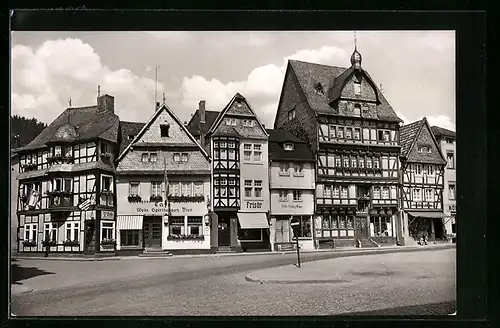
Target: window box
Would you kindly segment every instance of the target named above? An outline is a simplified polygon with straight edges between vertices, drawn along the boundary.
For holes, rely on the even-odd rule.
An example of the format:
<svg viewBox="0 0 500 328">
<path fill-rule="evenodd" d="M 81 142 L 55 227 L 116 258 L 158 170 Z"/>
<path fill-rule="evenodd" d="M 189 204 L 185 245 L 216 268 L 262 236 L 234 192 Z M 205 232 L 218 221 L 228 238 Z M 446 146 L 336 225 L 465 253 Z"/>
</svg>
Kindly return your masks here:
<svg viewBox="0 0 500 328">
<path fill-rule="evenodd" d="M 23 241 L 23 246 L 28 247 L 35 247 L 37 246 L 37 242 L 35 241 Z"/>
<path fill-rule="evenodd" d="M 177 241 L 186 240 L 204 240 L 204 236 L 202 235 L 169 235 L 168 237 L 167 235 L 167 240 L 173 240 Z"/>
<path fill-rule="evenodd" d="M 141 202 L 142 200 L 142 198 L 140 196 L 136 195 L 132 196 L 128 196 L 128 200 L 130 203 L 134 203 Z"/>
<path fill-rule="evenodd" d="M 103 246 L 108 245 L 112 246 L 116 245 L 116 241 L 112 239 L 103 239 L 100 244 Z"/>
<path fill-rule="evenodd" d="M 78 240 L 65 240 L 63 243 L 64 246 L 79 246 L 80 244 Z"/>
<path fill-rule="evenodd" d="M 295 172 L 294 171 L 293 176 L 299 177 L 303 177 L 304 176 L 304 172 Z"/>
<path fill-rule="evenodd" d="M 57 242 L 53 240 L 47 240 L 49 241 L 44 240 L 43 242 L 42 240 L 42 245 L 43 247 L 52 246 L 56 246 L 57 244 Z"/>
<path fill-rule="evenodd" d="M 177 203 L 198 203 L 203 202 L 205 201 L 205 197 L 202 195 L 198 195 L 200 196 L 169 196 L 168 199 L 170 202 Z"/>
<path fill-rule="evenodd" d="M 163 201 L 163 197 L 161 196 L 151 196 L 150 198 L 150 202 L 159 202 Z"/>
</svg>

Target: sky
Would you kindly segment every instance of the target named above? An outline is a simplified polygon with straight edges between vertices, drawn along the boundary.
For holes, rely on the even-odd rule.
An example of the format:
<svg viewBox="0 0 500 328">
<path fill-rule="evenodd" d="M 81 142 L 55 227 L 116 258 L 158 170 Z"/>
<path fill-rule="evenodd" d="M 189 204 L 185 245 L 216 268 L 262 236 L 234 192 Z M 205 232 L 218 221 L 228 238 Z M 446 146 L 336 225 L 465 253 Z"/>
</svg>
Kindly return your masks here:
<svg viewBox="0 0 500 328">
<path fill-rule="evenodd" d="M 98 84 L 102 94 L 109 94 L 115 97 L 115 112 L 124 121 L 146 122 L 154 113 L 156 85 L 157 101 L 162 101 L 164 93 L 166 102 L 182 121 L 188 121 L 197 108 L 200 100 L 205 100 L 207 110 L 221 111 L 237 91 L 245 97 L 267 128 L 273 126 L 288 58 L 333 66 L 350 67 L 349 59 L 354 49 L 354 31 L 245 31 L 235 32 L 231 31 L 85 32 L 22 32 L 11 33 L 11 113 L 30 118 L 34 117 L 48 124 L 67 108 L 70 97 L 72 107 L 96 105 Z M 356 31 L 357 49 L 363 55 L 362 67 L 370 74 L 400 118 L 407 124 L 426 116 L 430 123 L 455 131 L 455 31 Z"/>
</svg>

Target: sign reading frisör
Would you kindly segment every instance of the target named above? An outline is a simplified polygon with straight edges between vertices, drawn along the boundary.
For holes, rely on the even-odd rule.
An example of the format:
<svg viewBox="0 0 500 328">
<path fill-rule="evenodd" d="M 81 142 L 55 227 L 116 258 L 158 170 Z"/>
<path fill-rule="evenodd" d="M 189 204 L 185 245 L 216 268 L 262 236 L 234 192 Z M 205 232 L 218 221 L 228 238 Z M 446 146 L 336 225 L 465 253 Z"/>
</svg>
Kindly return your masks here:
<svg viewBox="0 0 500 328">
<path fill-rule="evenodd" d="M 245 208 L 248 209 L 259 209 L 263 208 L 263 202 L 261 201 L 245 201 L 246 205 Z"/>
</svg>

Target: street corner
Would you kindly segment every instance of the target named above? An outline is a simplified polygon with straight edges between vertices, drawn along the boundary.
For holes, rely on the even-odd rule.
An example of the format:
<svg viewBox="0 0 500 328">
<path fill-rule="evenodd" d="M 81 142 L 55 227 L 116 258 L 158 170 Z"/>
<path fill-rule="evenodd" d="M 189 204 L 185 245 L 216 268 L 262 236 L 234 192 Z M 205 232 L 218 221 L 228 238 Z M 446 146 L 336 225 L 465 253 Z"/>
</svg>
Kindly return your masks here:
<svg viewBox="0 0 500 328">
<path fill-rule="evenodd" d="M 12 284 L 11 287 L 11 295 L 14 296 L 15 296 L 31 292 L 33 291 L 33 289 L 27 286 L 20 284 Z"/>
</svg>

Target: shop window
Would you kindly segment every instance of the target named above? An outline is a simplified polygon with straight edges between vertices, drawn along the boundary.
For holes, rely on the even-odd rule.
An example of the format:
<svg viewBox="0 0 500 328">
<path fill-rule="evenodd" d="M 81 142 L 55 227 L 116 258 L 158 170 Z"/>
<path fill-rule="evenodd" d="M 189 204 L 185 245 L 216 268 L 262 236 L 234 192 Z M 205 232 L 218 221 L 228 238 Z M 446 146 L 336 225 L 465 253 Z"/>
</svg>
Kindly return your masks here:
<svg viewBox="0 0 500 328">
<path fill-rule="evenodd" d="M 295 223 L 299 223 L 300 224 L 292 225 L 293 232 L 293 236 L 301 238 L 306 237 L 311 237 L 311 218 L 308 216 L 293 216 L 291 222 L 291 224 Z"/>
<path fill-rule="evenodd" d="M 187 218 L 188 230 L 188 234 L 191 235 L 202 235 L 202 228 L 203 228 L 202 224 L 203 218 L 200 216 L 192 216 L 194 217 L 189 217 Z"/>
<path fill-rule="evenodd" d="M 120 242 L 121 246 L 139 246 L 139 230 L 121 230 L 120 233 Z"/>
<path fill-rule="evenodd" d="M 370 236 L 375 237 L 393 237 L 392 227 L 391 222 L 391 218 L 389 217 L 370 217 Z"/>
<path fill-rule="evenodd" d="M 184 226 L 184 217 L 171 217 L 173 216 L 169 217 L 169 234 L 172 235 L 179 235 L 183 234 Z"/>
<path fill-rule="evenodd" d="M 263 239 L 262 233 L 262 229 L 240 229 L 238 233 L 238 239 L 241 241 L 262 241 Z"/>
<path fill-rule="evenodd" d="M 67 222 L 66 225 L 66 241 L 78 241 L 79 239 L 80 232 L 79 229 L 79 222 Z"/>
<path fill-rule="evenodd" d="M 101 241 L 115 240 L 114 239 L 114 230 L 115 232 L 114 226 L 114 222 L 101 222 Z"/>
<path fill-rule="evenodd" d="M 38 224 L 25 224 L 24 227 L 24 241 L 36 242 L 37 240 L 37 232 Z"/>
</svg>

